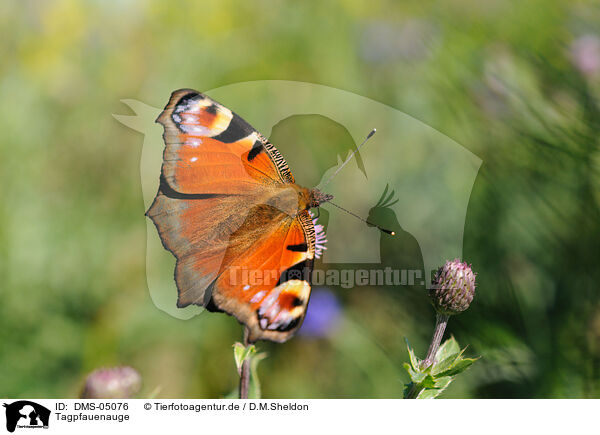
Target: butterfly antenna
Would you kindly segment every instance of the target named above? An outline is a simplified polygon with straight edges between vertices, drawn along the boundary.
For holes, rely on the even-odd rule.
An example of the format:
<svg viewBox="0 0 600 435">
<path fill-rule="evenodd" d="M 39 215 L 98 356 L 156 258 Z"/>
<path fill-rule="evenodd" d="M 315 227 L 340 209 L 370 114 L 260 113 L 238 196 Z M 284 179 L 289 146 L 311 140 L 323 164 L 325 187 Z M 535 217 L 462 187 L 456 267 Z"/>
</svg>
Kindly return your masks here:
<svg viewBox="0 0 600 435">
<path fill-rule="evenodd" d="M 373 226 L 377 228 L 381 231 L 387 234 L 394 236 L 396 233 L 393 231 L 384 228 L 367 220 L 362 218 L 354 213 L 330 201 L 328 203 L 345 212 L 353 216 L 369 225 Z"/>
<path fill-rule="evenodd" d="M 325 187 L 341 170 L 353 157 L 368 140 L 376 133 L 376 129 L 374 128 L 367 136 L 364 140 L 352 153 L 342 164 L 329 178 L 324 184 L 319 187 L 321 189 Z"/>
</svg>

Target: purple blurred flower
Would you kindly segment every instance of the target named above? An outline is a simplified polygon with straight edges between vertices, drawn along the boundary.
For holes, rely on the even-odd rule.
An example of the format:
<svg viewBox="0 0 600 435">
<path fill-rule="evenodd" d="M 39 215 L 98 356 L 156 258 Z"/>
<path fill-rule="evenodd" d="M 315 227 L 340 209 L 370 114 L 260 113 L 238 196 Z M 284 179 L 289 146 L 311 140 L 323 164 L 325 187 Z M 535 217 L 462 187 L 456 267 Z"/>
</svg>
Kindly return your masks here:
<svg viewBox="0 0 600 435">
<path fill-rule="evenodd" d="M 587 76 L 596 76 L 600 71 L 600 38 L 597 36 L 592 34 L 588 34 L 580 37 L 574 41 L 571 47 L 570 53 L 572 61 L 576 67 L 582 73 Z"/>
<path fill-rule="evenodd" d="M 126 366 L 120 367 L 97 369 L 88 375 L 84 388 L 81 394 L 81 398 L 88 399 L 118 399 L 131 398 L 139 392 L 142 380 L 140 374 L 133 368 Z"/>
<path fill-rule="evenodd" d="M 312 290 L 310 299 L 310 303 L 303 323 L 299 331 L 299 335 L 314 337 L 323 337 L 329 335 L 336 327 L 339 321 L 341 313 L 341 308 L 338 299 L 332 291 L 324 287 L 317 287 Z"/>
</svg>

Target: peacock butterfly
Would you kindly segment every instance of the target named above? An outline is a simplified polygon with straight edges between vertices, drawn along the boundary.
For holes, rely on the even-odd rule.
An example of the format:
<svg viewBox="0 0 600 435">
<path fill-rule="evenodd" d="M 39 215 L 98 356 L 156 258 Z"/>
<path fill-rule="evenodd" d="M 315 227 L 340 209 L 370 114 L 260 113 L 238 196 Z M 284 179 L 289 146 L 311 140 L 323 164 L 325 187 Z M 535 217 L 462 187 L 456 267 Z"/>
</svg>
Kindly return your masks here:
<svg viewBox="0 0 600 435">
<path fill-rule="evenodd" d="M 316 230 L 310 209 L 333 198 L 315 189 L 307 189 L 296 184 L 287 163 L 277 149 L 237 114 L 205 95 L 189 88 L 173 92 L 167 105 L 156 121 L 164 127 L 165 146 L 158 193 L 146 214 L 154 222 L 164 247 L 176 257 L 175 280 L 178 291 L 178 307 L 194 304 L 204 306 L 211 311 L 221 311 L 233 316 L 248 328 L 248 340 L 252 342 L 260 339 L 282 342 L 290 338 L 300 326 L 305 315 L 311 291 L 310 278 L 314 260 L 323 248 L 321 228 Z M 250 272 L 261 279 L 249 281 Z"/>
</svg>

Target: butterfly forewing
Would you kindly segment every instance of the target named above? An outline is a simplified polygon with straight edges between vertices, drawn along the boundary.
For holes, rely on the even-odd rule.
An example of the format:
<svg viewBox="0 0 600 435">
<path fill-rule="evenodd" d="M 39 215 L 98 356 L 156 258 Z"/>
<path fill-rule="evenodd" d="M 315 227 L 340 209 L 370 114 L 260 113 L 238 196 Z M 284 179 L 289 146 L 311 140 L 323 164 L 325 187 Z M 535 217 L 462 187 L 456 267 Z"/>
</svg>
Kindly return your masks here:
<svg viewBox="0 0 600 435">
<path fill-rule="evenodd" d="M 215 193 L 230 194 L 244 194 L 265 184 L 279 184 L 294 181 L 287 169 L 278 167 L 276 160 L 280 155 L 263 137 L 240 117 L 212 99 L 195 91 L 187 89 L 174 92 L 169 102 L 157 121 L 164 126 L 165 131 L 163 136 L 166 145 L 163 157 L 162 174 L 169 186 L 176 192 L 190 194 Z"/>
</svg>

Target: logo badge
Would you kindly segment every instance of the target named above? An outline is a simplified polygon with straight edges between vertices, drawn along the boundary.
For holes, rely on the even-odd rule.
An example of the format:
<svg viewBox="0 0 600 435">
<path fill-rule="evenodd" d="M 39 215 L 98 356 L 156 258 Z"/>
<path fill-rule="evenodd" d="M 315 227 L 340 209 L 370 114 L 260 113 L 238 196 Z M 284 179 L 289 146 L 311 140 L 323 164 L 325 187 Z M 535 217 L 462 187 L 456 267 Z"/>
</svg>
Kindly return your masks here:
<svg viewBox="0 0 600 435">
<path fill-rule="evenodd" d="M 51 411 L 45 407 L 34 402 L 25 400 L 21 400 L 8 404 L 4 404 L 6 416 L 6 427 L 9 432 L 14 432 L 16 428 L 48 428 Z"/>
</svg>

